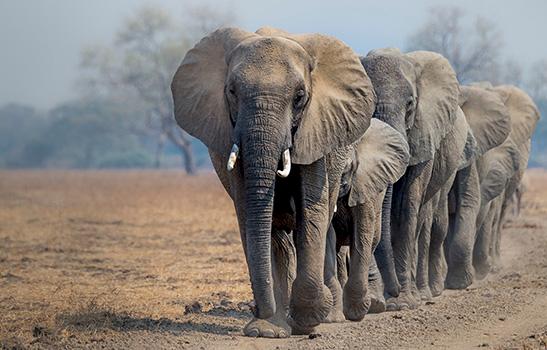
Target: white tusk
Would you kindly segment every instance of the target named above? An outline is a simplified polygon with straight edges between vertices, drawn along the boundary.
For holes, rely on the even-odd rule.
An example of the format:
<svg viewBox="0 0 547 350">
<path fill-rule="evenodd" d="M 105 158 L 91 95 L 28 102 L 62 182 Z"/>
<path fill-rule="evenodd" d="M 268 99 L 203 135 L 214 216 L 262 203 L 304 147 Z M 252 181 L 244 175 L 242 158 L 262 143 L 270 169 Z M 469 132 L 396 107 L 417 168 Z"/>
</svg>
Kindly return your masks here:
<svg viewBox="0 0 547 350">
<path fill-rule="evenodd" d="M 337 210 L 337 206 L 335 203 L 334 211 L 336 214 Z"/>
<path fill-rule="evenodd" d="M 278 170 L 277 173 L 280 177 L 285 178 L 288 176 L 291 170 L 291 164 L 290 153 L 289 149 L 287 149 L 282 153 L 282 158 L 283 170 Z"/>
<path fill-rule="evenodd" d="M 238 156 L 239 150 L 238 146 L 234 143 L 231 150 L 227 164 L 227 169 L 228 171 L 232 171 L 234 169 L 236 161 Z"/>
</svg>

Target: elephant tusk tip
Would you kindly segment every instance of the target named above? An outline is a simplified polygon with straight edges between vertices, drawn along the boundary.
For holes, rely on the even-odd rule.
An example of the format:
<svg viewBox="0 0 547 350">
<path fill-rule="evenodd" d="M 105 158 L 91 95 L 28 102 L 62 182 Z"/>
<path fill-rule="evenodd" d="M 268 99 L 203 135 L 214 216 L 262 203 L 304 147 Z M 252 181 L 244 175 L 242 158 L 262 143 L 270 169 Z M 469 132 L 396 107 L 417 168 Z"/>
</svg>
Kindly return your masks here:
<svg viewBox="0 0 547 350">
<path fill-rule="evenodd" d="M 290 170 L 291 169 L 285 169 L 281 170 L 277 170 L 278 177 L 279 176 L 283 178 L 285 178 L 289 176 Z"/>
</svg>

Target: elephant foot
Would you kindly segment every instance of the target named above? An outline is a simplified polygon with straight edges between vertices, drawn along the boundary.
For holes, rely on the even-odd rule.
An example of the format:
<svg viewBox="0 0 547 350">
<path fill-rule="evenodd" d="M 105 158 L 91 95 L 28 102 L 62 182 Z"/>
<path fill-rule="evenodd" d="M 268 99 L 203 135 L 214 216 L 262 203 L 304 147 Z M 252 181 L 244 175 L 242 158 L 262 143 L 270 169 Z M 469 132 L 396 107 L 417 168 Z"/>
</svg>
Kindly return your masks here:
<svg viewBox="0 0 547 350">
<path fill-rule="evenodd" d="M 424 301 L 430 301 L 433 297 L 432 291 L 431 291 L 430 287 L 426 285 L 427 286 L 420 287 L 418 288 L 419 296 L 419 300 Z"/>
<path fill-rule="evenodd" d="M 277 315 L 269 319 L 261 319 L 253 318 L 244 328 L 243 332 L 245 336 L 253 337 L 276 338 L 288 338 L 291 334 L 291 329 L 284 317 L 278 316 Z"/>
<path fill-rule="evenodd" d="M 382 294 L 379 296 L 371 296 L 371 303 L 368 312 L 369 313 L 373 314 L 374 313 L 381 313 L 386 311 L 386 303 L 385 299 Z"/>
<path fill-rule="evenodd" d="M 371 303 L 369 308 L 368 313 L 383 313 L 386 309 L 386 303 L 383 293 L 383 286 L 380 278 L 375 280 L 369 280 L 369 292 Z"/>
<path fill-rule="evenodd" d="M 308 334 L 313 331 L 314 327 L 325 321 L 330 312 L 333 307 L 333 299 L 330 290 L 323 284 L 322 288 L 318 288 L 314 291 L 307 294 L 301 292 L 299 293 L 296 291 L 303 291 L 302 289 L 293 287 L 293 296 L 291 300 L 288 323 L 294 331 L 297 330 L 298 334 Z"/>
<path fill-rule="evenodd" d="M 475 274 L 475 277 L 479 280 L 483 279 L 487 276 L 491 269 L 491 265 L 490 261 L 488 259 L 480 261 L 474 263 Z"/>
<path fill-rule="evenodd" d="M 341 323 L 345 321 L 346 321 L 346 319 L 342 310 L 335 308 L 333 308 L 328 315 L 324 321 L 324 323 Z"/>
<path fill-rule="evenodd" d="M 458 289 L 458 290 L 467 288 L 469 286 L 473 283 L 473 276 L 472 267 L 464 268 L 453 270 L 449 270 L 446 278 L 445 285 L 447 289 Z"/>
<path fill-rule="evenodd" d="M 360 290 L 352 290 L 348 288 L 348 283 L 344 289 L 343 310 L 346 319 L 353 321 L 361 321 L 367 313 L 370 307 L 371 303 L 371 299 L 367 294 L 365 289 L 361 288 Z"/>
<path fill-rule="evenodd" d="M 419 305 L 419 303 L 411 291 L 401 291 L 398 297 L 391 297 L 386 300 L 386 311 L 395 311 L 413 309 L 417 308 Z"/>
<path fill-rule="evenodd" d="M 436 280 L 431 282 L 430 281 L 429 289 L 432 297 L 437 297 L 441 295 L 444 289 L 444 282 L 441 280 Z"/>
</svg>

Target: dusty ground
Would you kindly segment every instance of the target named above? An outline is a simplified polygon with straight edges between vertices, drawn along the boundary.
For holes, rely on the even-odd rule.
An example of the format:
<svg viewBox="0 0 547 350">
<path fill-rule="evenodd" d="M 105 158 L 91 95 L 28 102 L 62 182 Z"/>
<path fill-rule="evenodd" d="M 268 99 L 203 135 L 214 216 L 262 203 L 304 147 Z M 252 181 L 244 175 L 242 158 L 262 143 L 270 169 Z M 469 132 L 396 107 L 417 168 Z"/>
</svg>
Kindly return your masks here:
<svg viewBox="0 0 547 350">
<path fill-rule="evenodd" d="M 479 347 L 529 349 L 547 347 L 547 173 L 530 170 L 530 189 L 525 196 L 526 207 L 523 215 L 505 228 L 503 239 L 503 267 L 500 272 L 464 291 L 448 292 L 418 310 L 367 316 L 363 322 L 321 326 L 317 338 L 295 337 L 285 340 L 250 339 L 241 336 L 241 329 L 250 317 L 249 302 L 251 295 L 234 214 L 231 203 L 213 174 L 190 179 L 176 172 L 0 172 L 0 348 L 247 348 L 251 349 L 320 348 L 447 348 L 463 349 Z"/>
</svg>

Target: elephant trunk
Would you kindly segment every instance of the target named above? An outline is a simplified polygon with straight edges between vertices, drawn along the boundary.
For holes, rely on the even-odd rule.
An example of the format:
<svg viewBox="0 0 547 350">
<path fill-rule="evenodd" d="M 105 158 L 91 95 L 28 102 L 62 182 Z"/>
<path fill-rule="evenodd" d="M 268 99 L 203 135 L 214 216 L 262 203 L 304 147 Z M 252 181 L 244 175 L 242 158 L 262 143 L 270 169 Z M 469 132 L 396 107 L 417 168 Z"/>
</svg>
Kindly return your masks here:
<svg viewBox="0 0 547 350">
<path fill-rule="evenodd" d="M 269 118 L 262 115 L 254 115 L 247 119 L 247 126 L 241 136 L 241 142 L 243 169 L 245 178 L 246 234 L 247 260 L 256 307 L 256 317 L 263 319 L 272 317 L 276 309 L 273 288 L 271 260 L 271 237 L 274 190 L 277 169 L 283 146 L 279 132 L 276 128 L 275 118 Z"/>
<path fill-rule="evenodd" d="M 385 102 L 381 102 L 376 105 L 375 111 L 372 117 L 382 121 L 386 123 L 392 127 L 404 136 L 406 137 L 406 122 L 404 113 L 407 111 L 402 112 L 393 104 Z"/>
</svg>

